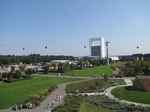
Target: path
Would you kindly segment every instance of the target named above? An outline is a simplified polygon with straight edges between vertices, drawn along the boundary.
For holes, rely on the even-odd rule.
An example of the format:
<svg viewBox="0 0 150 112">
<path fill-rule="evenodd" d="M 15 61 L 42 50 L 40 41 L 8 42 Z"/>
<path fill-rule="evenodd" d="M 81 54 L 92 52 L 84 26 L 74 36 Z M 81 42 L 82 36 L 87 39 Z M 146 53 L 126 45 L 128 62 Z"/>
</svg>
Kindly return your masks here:
<svg viewBox="0 0 150 112">
<path fill-rule="evenodd" d="M 58 87 L 58 89 L 57 89 L 42 102 L 40 106 L 35 108 L 36 109 L 26 109 L 18 110 L 16 111 L 25 112 L 51 112 L 52 108 L 48 109 L 47 108 L 47 104 L 49 101 L 50 105 L 52 100 L 56 100 L 56 95 L 61 95 L 62 97 L 61 101 L 55 101 L 55 103 L 54 107 L 55 107 L 63 103 L 63 99 L 66 94 L 65 89 L 67 84 L 70 84 L 68 83 L 64 83 L 66 84 L 61 84 L 57 85 Z M 104 93 L 98 94 L 100 93 L 82 93 L 84 96 L 84 94 L 91 95 L 99 95 L 104 94 L 110 98 L 113 99 L 120 101 L 120 100 L 119 100 L 115 98 L 114 97 L 111 93 L 111 90 L 116 87 L 114 86 L 115 87 L 111 87 L 105 90 L 107 91 Z M 78 77 L 62 76 L 58 76 L 64 78 L 80 78 L 89 79 L 89 80 L 94 78 L 88 77 Z M 128 84 L 131 84 L 130 80 L 131 82 L 130 78 L 123 78 L 127 84 L 127 85 L 123 85 L 123 86 L 127 86 Z M 1 110 L 0 111 L 1 112 L 14 112 L 10 107 L 9 109 Z M 121 101 L 122 102 L 130 104 L 131 104 L 135 102 L 131 102 L 122 100 Z M 53 75 L 40 75 L 42 76 L 55 77 L 59 77 Z M 150 105 L 143 104 L 137 103 L 139 105 L 146 106 L 150 106 Z M 38 74 L 34 74 L 39 76 L 41 76 Z M 69 82 L 72 83 L 76 83 L 74 82 Z M 78 81 L 76 82 L 80 82 L 82 81 Z"/>
<path fill-rule="evenodd" d="M 50 103 L 50 105 L 52 100 L 56 100 L 56 96 L 59 95 L 63 96 L 61 97 L 63 98 L 59 101 L 55 101 L 55 103 L 54 107 L 59 106 L 57 105 L 63 104 L 63 100 L 65 95 L 67 94 L 65 90 L 67 84 L 79 82 L 82 82 L 80 81 L 75 81 L 77 82 L 73 82 L 61 84 L 56 85 L 58 86 L 58 89 L 57 89 L 44 100 L 39 107 L 37 107 L 34 109 L 28 109 L 16 110 L 19 112 L 51 112 L 51 111 L 53 108 L 48 109 L 47 107 L 47 103 Z M 12 106 L 11 108 L 2 110 L 0 110 L 0 112 L 14 112 L 14 110 L 12 110 Z M 87 80 L 83 80 L 81 81 L 85 81 Z M 75 76 L 74 78 L 76 78 Z"/>
<path fill-rule="evenodd" d="M 111 93 L 111 90 L 117 87 L 115 86 L 113 87 L 107 88 L 106 91 L 107 91 L 105 95 L 112 99 L 114 99 L 120 102 L 130 104 L 136 104 L 142 106 L 146 106 L 150 107 L 150 105 L 146 104 L 138 103 L 133 102 L 124 100 L 119 100 L 119 99 L 114 97 Z M 120 86 L 119 87 L 125 86 L 129 86 L 127 85 L 122 85 Z"/>
<path fill-rule="evenodd" d="M 133 81 L 132 83 L 131 79 L 124 79 L 124 80 L 126 83 L 126 85 L 131 85 L 132 87 Z"/>
</svg>

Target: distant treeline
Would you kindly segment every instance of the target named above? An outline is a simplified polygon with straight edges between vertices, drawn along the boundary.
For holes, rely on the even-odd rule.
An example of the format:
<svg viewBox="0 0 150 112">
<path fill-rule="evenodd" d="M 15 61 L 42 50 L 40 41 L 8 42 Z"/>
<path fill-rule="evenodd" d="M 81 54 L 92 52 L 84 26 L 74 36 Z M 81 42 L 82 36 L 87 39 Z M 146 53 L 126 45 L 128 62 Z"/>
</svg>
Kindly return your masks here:
<svg viewBox="0 0 150 112">
<path fill-rule="evenodd" d="M 24 63 L 25 64 L 35 63 L 42 62 L 50 62 L 52 60 L 75 60 L 76 58 L 77 57 L 69 56 L 65 56 L 61 55 L 57 56 L 51 55 L 45 55 L 43 56 L 39 54 L 29 54 L 31 55 L 24 56 L 6 55 L 0 55 L 0 65 L 16 64 L 18 64 L 20 62 Z"/>
<path fill-rule="evenodd" d="M 143 57 L 146 58 L 150 58 L 150 53 L 146 54 L 134 54 L 131 56 L 138 56 L 139 58 Z"/>
</svg>

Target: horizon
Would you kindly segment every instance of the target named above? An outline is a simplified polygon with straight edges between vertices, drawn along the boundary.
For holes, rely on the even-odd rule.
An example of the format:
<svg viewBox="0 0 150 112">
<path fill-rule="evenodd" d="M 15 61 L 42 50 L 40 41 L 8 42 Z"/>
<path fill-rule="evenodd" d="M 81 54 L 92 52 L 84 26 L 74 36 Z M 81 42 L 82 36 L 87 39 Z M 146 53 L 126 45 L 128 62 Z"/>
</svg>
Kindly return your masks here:
<svg viewBox="0 0 150 112">
<path fill-rule="evenodd" d="M 1 14 L 0 23 L 0 55 L 28 55 L 32 54 L 51 55 L 61 55 L 82 56 L 86 56 L 90 55 L 89 44 L 89 39 L 91 38 L 104 37 L 105 41 L 109 41 L 109 55 L 114 55 L 118 54 L 123 55 L 128 55 L 140 53 L 145 54 L 149 53 L 150 46 L 149 41 L 150 43 L 150 31 L 149 33 L 150 25 L 150 13 L 149 0 L 113 0 L 93 0 L 95 1 L 87 0 L 75 0 L 77 1 L 63 0 L 64 1 L 58 0 L 54 1 L 48 0 L 12 0 L 0 0 L 0 16 Z M 44 47 L 47 46 L 47 49 Z M 137 50 L 137 46 L 139 47 Z M 86 48 L 83 47 L 86 46 Z"/>
</svg>

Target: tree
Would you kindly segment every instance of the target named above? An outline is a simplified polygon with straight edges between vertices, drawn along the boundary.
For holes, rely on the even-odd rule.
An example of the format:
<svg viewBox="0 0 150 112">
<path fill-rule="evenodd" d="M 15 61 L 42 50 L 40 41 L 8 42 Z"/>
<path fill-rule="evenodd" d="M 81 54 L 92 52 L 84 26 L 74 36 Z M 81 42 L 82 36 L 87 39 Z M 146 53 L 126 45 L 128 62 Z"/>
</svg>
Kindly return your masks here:
<svg viewBox="0 0 150 112">
<path fill-rule="evenodd" d="M 19 79 L 22 75 L 20 70 L 16 70 L 14 75 L 13 76 L 13 77 L 18 79 L 18 77 Z"/>
<path fill-rule="evenodd" d="M 131 63 L 126 63 L 126 70 L 129 75 L 131 75 L 135 74 L 135 71 L 134 64 L 130 62 Z"/>
<path fill-rule="evenodd" d="M 33 71 L 31 68 L 27 68 L 29 69 L 26 69 L 25 74 L 30 75 L 32 75 Z"/>
<path fill-rule="evenodd" d="M 0 73 L 0 81 L 2 78 L 2 73 Z"/>
<path fill-rule="evenodd" d="M 19 67 L 22 72 L 25 71 L 26 66 L 25 68 L 25 66 L 21 66 Z"/>
<path fill-rule="evenodd" d="M 13 66 L 11 66 L 11 72 L 12 74 L 15 70 L 15 67 Z"/>
<path fill-rule="evenodd" d="M 44 74 L 47 74 L 49 71 L 50 65 L 45 65 L 44 68 Z"/>
<path fill-rule="evenodd" d="M 106 83 L 109 79 L 109 76 L 106 74 L 103 75 L 105 81 Z"/>
</svg>

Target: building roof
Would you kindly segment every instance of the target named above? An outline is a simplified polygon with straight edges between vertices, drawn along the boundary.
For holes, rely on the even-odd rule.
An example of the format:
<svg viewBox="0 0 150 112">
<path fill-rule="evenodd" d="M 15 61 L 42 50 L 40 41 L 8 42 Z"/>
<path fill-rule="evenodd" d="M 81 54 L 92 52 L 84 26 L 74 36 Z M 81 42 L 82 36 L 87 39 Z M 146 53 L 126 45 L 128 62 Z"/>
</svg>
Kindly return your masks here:
<svg viewBox="0 0 150 112">
<path fill-rule="evenodd" d="M 133 89 L 145 91 L 150 91 L 150 76 L 137 76 L 134 81 L 133 84 Z"/>
</svg>

